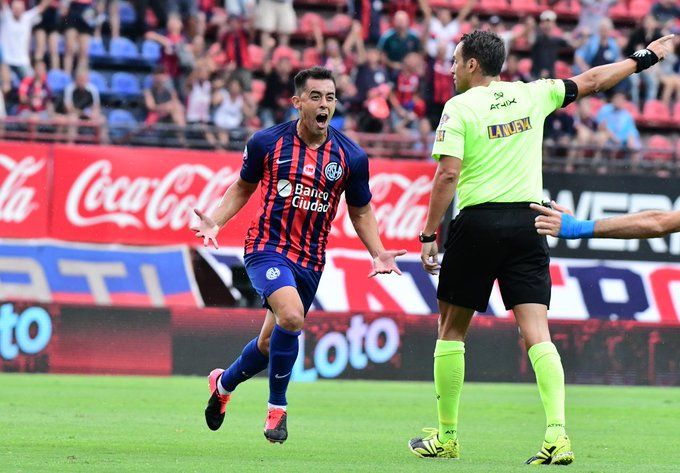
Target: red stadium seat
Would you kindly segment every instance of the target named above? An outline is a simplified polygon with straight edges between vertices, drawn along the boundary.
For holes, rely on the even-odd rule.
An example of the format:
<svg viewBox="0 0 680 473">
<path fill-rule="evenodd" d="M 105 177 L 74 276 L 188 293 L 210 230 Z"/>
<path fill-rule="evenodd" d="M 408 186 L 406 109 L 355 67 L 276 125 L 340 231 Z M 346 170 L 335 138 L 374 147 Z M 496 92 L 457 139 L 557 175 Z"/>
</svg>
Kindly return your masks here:
<svg viewBox="0 0 680 473">
<path fill-rule="evenodd" d="M 590 97 L 590 104 L 591 114 L 594 118 L 598 113 L 599 111 L 605 104 L 603 100 L 596 97 Z"/>
<path fill-rule="evenodd" d="M 481 4 L 480 7 L 485 11 L 491 14 L 497 14 L 504 11 L 510 9 L 509 4 L 507 0 L 481 0 Z"/>
<path fill-rule="evenodd" d="M 518 66 L 518 70 L 521 74 L 526 75 L 531 75 L 532 61 L 530 58 L 524 58 L 519 60 Z"/>
<path fill-rule="evenodd" d="M 529 50 L 529 44 L 527 38 L 524 36 L 520 36 L 525 27 L 523 24 L 518 24 L 512 27 L 512 31 L 515 36 L 515 38 L 512 44 L 512 49 L 521 50 Z"/>
<path fill-rule="evenodd" d="M 266 87 L 266 83 L 262 80 L 258 79 L 253 79 L 251 84 L 252 88 L 252 97 L 256 104 L 260 102 L 264 95 Z"/>
<path fill-rule="evenodd" d="M 673 109 L 673 119 L 676 124 L 680 125 L 680 101 L 676 101 L 676 102 Z M 679 142 L 680 144 L 680 139 Z"/>
<path fill-rule="evenodd" d="M 561 0 L 551 8 L 555 11 L 559 18 L 566 16 L 571 17 L 576 17 L 580 12 L 580 2 L 571 0 Z"/>
<path fill-rule="evenodd" d="M 286 57 L 290 60 L 294 68 L 299 67 L 300 61 L 300 53 L 292 48 L 285 46 L 279 46 L 272 52 L 272 61 L 275 65 L 281 58 Z"/>
<path fill-rule="evenodd" d="M 264 60 L 264 51 L 261 47 L 254 44 L 248 44 L 248 55 L 251 61 L 252 66 L 253 70 L 261 70 Z"/>
<path fill-rule="evenodd" d="M 672 122 L 668 107 L 662 102 L 658 100 L 648 100 L 644 105 L 642 118 L 646 121 L 658 124 L 664 124 Z"/>
<path fill-rule="evenodd" d="M 624 108 L 631 113 L 631 114 L 636 121 L 640 118 L 640 113 L 639 109 L 634 103 L 630 101 L 626 101 L 624 105 Z"/>
<path fill-rule="evenodd" d="M 350 30 L 352 26 L 352 19 L 349 15 L 341 13 L 337 13 L 330 21 L 329 28 L 329 32 L 334 33 L 332 34 L 343 36 L 347 34 Z"/>
<path fill-rule="evenodd" d="M 641 18 L 647 14 L 650 10 L 651 6 L 650 2 L 647 0 L 632 0 L 629 5 L 629 14 L 633 17 L 637 19 Z"/>
<path fill-rule="evenodd" d="M 626 3 L 628 2 L 619 1 L 612 6 L 609 11 L 609 18 L 616 19 L 625 18 L 629 16 L 629 12 Z"/>
<path fill-rule="evenodd" d="M 315 25 L 319 25 L 323 29 L 325 29 L 325 23 L 323 19 L 319 14 L 312 12 L 307 12 L 300 17 L 298 24 L 298 31 L 305 35 L 310 35 L 313 33 Z"/>
<path fill-rule="evenodd" d="M 535 0 L 511 0 L 511 7 L 513 12 L 518 13 L 534 13 L 539 12 L 540 8 Z"/>
<path fill-rule="evenodd" d="M 674 150 L 671 142 L 665 137 L 661 135 L 654 135 L 648 140 L 646 148 L 649 148 L 644 154 L 644 159 L 659 161 L 668 161 L 672 160 Z"/>
<path fill-rule="evenodd" d="M 307 68 L 315 66 L 320 65 L 322 59 L 320 54 L 318 50 L 314 47 L 308 47 L 303 50 L 302 57 L 302 63 L 303 67 Z"/>
</svg>

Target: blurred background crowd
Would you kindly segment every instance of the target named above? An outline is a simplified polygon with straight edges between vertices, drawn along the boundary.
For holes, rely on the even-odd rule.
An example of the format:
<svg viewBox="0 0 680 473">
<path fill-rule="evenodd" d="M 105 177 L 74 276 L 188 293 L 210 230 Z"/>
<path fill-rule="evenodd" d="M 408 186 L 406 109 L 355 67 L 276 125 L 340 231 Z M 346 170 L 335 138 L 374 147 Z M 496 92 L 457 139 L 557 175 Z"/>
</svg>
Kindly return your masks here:
<svg viewBox="0 0 680 473">
<path fill-rule="evenodd" d="M 301 68 L 321 64 L 335 72 L 339 100 L 332 124 L 358 140 L 372 156 L 427 159 L 444 103 L 454 94 L 450 71 L 453 50 L 463 34 L 479 28 L 497 32 L 506 43 L 507 57 L 501 79 L 527 81 L 550 77 L 567 78 L 591 67 L 618 61 L 662 35 L 680 32 L 680 3 L 676 0 L 381 0 L 70 0 L 0 0 L 1 138 L 10 139 L 50 140 L 238 150 L 252 131 L 294 118 L 295 114 L 289 99 L 293 94 L 293 75 Z M 551 115 L 545 123 L 546 164 L 570 172 L 651 172 L 663 175 L 680 172 L 680 62 L 677 53 L 656 67 L 631 77 L 609 92 L 572 105 Z M 676 40 L 676 53 L 680 52 L 680 40 Z"/>
</svg>

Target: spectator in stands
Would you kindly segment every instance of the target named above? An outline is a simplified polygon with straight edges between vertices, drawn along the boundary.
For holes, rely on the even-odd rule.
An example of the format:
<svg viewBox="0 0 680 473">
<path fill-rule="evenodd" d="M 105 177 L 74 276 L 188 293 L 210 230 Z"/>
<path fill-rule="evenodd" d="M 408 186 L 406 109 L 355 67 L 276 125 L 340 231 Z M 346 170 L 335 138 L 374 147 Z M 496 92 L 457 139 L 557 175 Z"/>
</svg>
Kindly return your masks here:
<svg viewBox="0 0 680 473">
<path fill-rule="evenodd" d="M 635 163 L 639 160 L 639 152 L 641 147 L 640 136 L 633 117 L 625 107 L 626 97 L 624 93 L 618 92 L 613 95 L 610 103 L 603 106 L 598 113 L 596 119 L 599 129 L 602 133 L 598 135 L 598 146 L 601 148 L 608 148 L 613 151 L 614 157 L 617 152 L 623 151 L 626 155 L 631 157 L 632 162 Z"/>
<path fill-rule="evenodd" d="M 278 37 L 279 45 L 288 46 L 290 35 L 296 31 L 297 27 L 297 20 L 293 5 L 293 0 L 259 0 L 258 9 L 255 16 L 256 26 L 261 32 L 261 43 L 263 46 L 270 42 L 272 34 L 276 33 Z"/>
<path fill-rule="evenodd" d="M 493 15 L 489 20 L 489 30 L 495 33 L 503 40 L 506 56 L 508 55 L 515 40 L 521 37 L 526 37 L 529 31 L 531 31 L 535 29 L 536 22 L 533 16 L 528 16 L 524 23 L 523 28 L 518 31 L 506 29 L 500 17 Z"/>
<path fill-rule="evenodd" d="M 7 0 L 0 0 L 0 5 L 2 9 L 0 20 L 0 44 L 2 48 L 2 62 L 22 80 L 32 74 L 30 54 L 31 33 L 33 26 L 40 22 L 41 14 L 49 5 L 50 0 L 43 0 L 35 7 L 29 10 L 25 10 L 25 2 L 21 0 L 13 0 L 9 6 Z M 10 74 L 2 74 L 8 76 Z"/>
<path fill-rule="evenodd" d="M 664 26 L 672 26 L 672 23 L 680 18 L 680 4 L 678 4 L 677 0 L 659 0 L 651 7 L 650 13 Z"/>
<path fill-rule="evenodd" d="M 34 60 L 44 60 L 46 54 L 49 50 L 49 64 L 51 69 L 60 69 L 60 55 L 58 47 L 60 35 L 59 33 L 61 20 L 59 14 L 61 0 L 51 0 L 47 8 L 43 11 L 40 23 L 36 25 L 33 31 L 35 40 L 34 55 Z"/>
<path fill-rule="evenodd" d="M 662 36 L 662 33 L 658 23 L 653 15 L 649 14 L 644 17 L 640 26 L 632 31 L 623 54 L 627 57 L 631 55 L 636 51 L 645 48 L 648 44 Z M 645 100 L 652 100 L 657 98 L 659 86 L 659 68 L 652 68 L 630 76 L 631 84 L 631 97 L 633 102 L 640 108 L 640 84 L 644 82 L 645 94 Z"/>
<path fill-rule="evenodd" d="M 439 45 L 443 43 L 446 45 L 446 53 L 447 57 L 452 58 L 456 46 L 455 39 L 459 34 L 463 23 L 469 15 L 474 5 L 474 0 L 468 0 L 464 6 L 459 10 L 456 18 L 453 18 L 451 10 L 448 7 L 436 8 L 434 17 L 429 14 L 429 7 L 425 14 L 425 23 L 428 29 L 426 48 L 428 55 L 433 58 L 438 56 Z"/>
<path fill-rule="evenodd" d="M 274 68 L 266 77 L 266 84 L 264 96 L 260 104 L 261 111 L 260 116 L 263 128 L 267 128 L 275 124 L 282 123 L 290 119 L 292 115 L 292 105 L 290 99 L 295 94 L 294 79 L 292 72 L 292 66 L 290 58 L 284 56 L 279 59 Z"/>
<path fill-rule="evenodd" d="M 454 93 L 454 88 L 453 79 L 451 74 L 452 60 L 452 56 L 448 55 L 448 44 L 443 42 L 439 44 L 437 57 L 433 58 L 428 57 L 428 63 L 427 76 L 429 80 L 428 86 L 425 91 L 431 94 L 427 97 L 427 115 L 430 121 L 431 128 L 435 128 L 438 125 L 444 106 Z"/>
<path fill-rule="evenodd" d="M 205 35 L 206 18 L 205 14 L 199 9 L 198 0 L 167 0 L 166 3 L 167 4 L 166 9 L 168 16 L 174 15 L 178 15 L 183 23 L 187 25 L 188 36 L 191 38 L 196 35 Z"/>
<path fill-rule="evenodd" d="M 354 82 L 357 88 L 357 99 L 361 104 L 367 99 L 368 91 L 388 81 L 388 73 L 386 68 L 381 61 L 382 58 L 381 53 L 376 47 L 370 47 L 366 48 L 362 34 L 361 25 L 354 25 L 343 48 L 348 56 L 351 55 L 353 48 L 357 48 L 354 58 L 357 65 Z"/>
<path fill-rule="evenodd" d="M 420 51 L 421 47 L 421 42 L 418 36 L 409 27 L 409 15 L 404 11 L 397 11 L 394 16 L 393 23 L 393 28 L 384 33 L 379 40 L 378 47 L 383 53 L 383 61 L 387 66 L 392 78 L 396 78 L 401 67 L 404 58 L 408 53 Z"/>
<path fill-rule="evenodd" d="M 390 84 L 386 83 L 369 90 L 363 111 L 359 113 L 357 126 L 360 131 L 371 133 L 379 133 L 383 132 L 391 113 L 390 106 L 388 100 L 391 94 L 391 89 Z"/>
<path fill-rule="evenodd" d="M 172 14 L 168 16 L 165 35 L 152 31 L 146 33 L 146 39 L 154 41 L 158 43 L 162 46 L 162 52 L 160 62 L 166 72 L 175 82 L 176 87 L 179 79 L 182 68 L 190 70 L 193 68 L 194 57 L 188 49 L 186 39 L 182 32 L 183 28 L 183 24 L 181 18 L 178 14 Z"/>
<path fill-rule="evenodd" d="M 411 132 L 411 134 L 415 139 L 413 146 L 413 150 L 423 152 L 423 156 L 426 157 L 432 149 L 435 139 L 435 134 L 429 120 L 427 118 L 423 118 L 418 121 L 417 129 Z"/>
<path fill-rule="evenodd" d="M 235 131 L 243 127 L 245 119 L 254 115 L 255 107 L 251 100 L 244 94 L 239 80 L 235 78 L 228 79 L 226 88 L 221 80 L 216 81 L 214 84 L 215 91 L 213 95 L 213 105 L 215 108 L 213 119 L 215 125 L 218 129 L 218 137 L 219 143 L 222 147 L 227 148 L 230 140 L 230 134 Z"/>
<path fill-rule="evenodd" d="M 88 56 L 90 39 L 93 34 L 95 29 L 104 20 L 98 15 L 96 0 L 70 0 L 62 3 L 61 13 L 63 20 L 64 37 L 65 41 L 64 48 L 64 57 L 63 62 L 65 71 L 70 74 L 73 72 L 77 53 L 78 57 L 77 60 L 80 67 L 88 67 Z"/>
<path fill-rule="evenodd" d="M 146 108 L 148 112 L 146 123 L 148 125 L 153 125 L 158 122 L 165 123 L 171 123 L 180 126 L 184 126 L 186 122 L 183 108 L 173 84 L 165 70 L 164 66 L 161 65 L 154 70 L 151 82 L 150 87 L 144 89 L 144 99 Z M 178 138 L 183 139 L 178 134 Z"/>
<path fill-rule="evenodd" d="M 613 5 L 622 0 L 579 0 L 580 8 L 579 22 L 576 29 L 575 34 L 585 40 L 598 32 L 601 23 L 603 19 L 609 18 L 608 12 Z"/>
<path fill-rule="evenodd" d="M 613 25 L 610 19 L 606 18 L 601 21 L 598 33 L 591 36 L 584 45 L 577 50 L 574 57 L 575 68 L 576 74 L 594 67 L 615 62 L 621 59 L 621 52 L 613 33 Z M 610 92 L 629 91 L 631 82 L 628 78 L 615 86 Z"/>
<path fill-rule="evenodd" d="M 244 20 L 249 20 L 254 16 L 256 0 L 224 0 L 224 7 L 227 15 L 232 15 L 243 19 Z"/>
<path fill-rule="evenodd" d="M 163 25 L 167 24 L 166 1 L 164 0 L 135 0 L 134 3 L 136 15 L 136 24 L 134 29 L 137 36 L 143 36 L 150 30 L 146 20 L 147 18 L 147 10 L 151 10 L 159 25 Z"/>
<path fill-rule="evenodd" d="M 218 66 L 225 68 L 226 72 L 239 78 L 246 91 L 251 90 L 252 76 L 252 63 L 248 51 L 248 34 L 245 28 L 245 23 L 242 17 L 230 14 L 221 34 L 219 41 L 212 50 L 213 57 L 214 57 Z"/>
<path fill-rule="evenodd" d="M 98 8 L 99 13 L 102 17 L 106 17 L 106 22 L 108 25 L 111 38 L 116 38 L 120 37 L 120 29 L 121 25 L 120 20 L 120 4 L 119 0 L 106 0 L 104 1 L 99 1 Z M 98 22 L 95 32 L 96 37 L 102 37 L 102 28 L 105 22 Z"/>
<path fill-rule="evenodd" d="M 677 46 L 674 54 L 668 56 L 660 65 L 660 79 L 662 86 L 662 92 L 661 99 L 669 108 L 674 95 L 676 102 L 680 102 L 680 59 L 678 53 L 678 48 Z"/>
<path fill-rule="evenodd" d="M 208 67 L 204 61 L 198 63 L 185 83 L 186 109 L 186 120 L 193 130 L 198 131 L 199 135 L 207 140 L 213 147 L 217 145 L 215 137 L 209 128 L 212 123 L 211 117 L 212 95 L 212 86 Z"/>
<path fill-rule="evenodd" d="M 47 83 L 47 72 L 45 63 L 41 61 L 34 62 L 34 73 L 25 77 L 20 84 L 18 93 L 19 99 L 18 114 L 20 117 L 43 121 L 51 119 L 54 114 L 54 106 L 52 93 Z"/>
<path fill-rule="evenodd" d="M 541 13 L 540 17 L 540 21 L 537 31 L 532 24 L 528 24 L 530 29 L 528 33 L 528 38 L 531 49 L 532 68 L 531 71 L 533 79 L 555 77 L 555 64 L 557 60 L 560 49 L 569 47 L 569 43 L 564 38 L 565 35 L 558 32 L 555 25 L 557 17 L 555 13 L 549 9 Z"/>
<path fill-rule="evenodd" d="M 349 13 L 353 19 L 353 27 L 358 28 L 363 40 L 368 42 L 373 45 L 378 42 L 381 34 L 380 29 L 380 22 L 382 7 L 382 3 L 378 2 L 363 0 L 347 0 Z"/>
<path fill-rule="evenodd" d="M 85 68 L 79 68 L 76 74 L 75 82 L 68 85 L 64 91 L 63 104 L 63 108 L 69 124 L 68 131 L 68 142 L 74 142 L 78 134 L 78 127 L 77 122 L 80 120 L 89 121 L 95 123 L 99 130 L 101 136 L 105 136 L 104 130 L 99 129 L 105 124 L 101 111 L 101 104 L 98 90 L 89 80 L 89 71 Z"/>
<path fill-rule="evenodd" d="M 565 169 L 568 172 L 573 172 L 575 161 L 578 156 L 583 156 L 588 148 L 593 147 L 599 142 L 598 137 L 598 125 L 591 112 L 590 97 L 585 97 L 576 102 L 576 110 L 573 116 L 574 122 L 573 126 L 576 132 L 576 143 L 577 147 L 571 147 L 567 157 L 567 163 Z"/>
<path fill-rule="evenodd" d="M 514 53 L 510 53 L 507 58 L 506 63 L 506 68 L 501 73 L 501 80 L 511 82 L 517 81 L 526 82 L 530 82 L 531 78 L 520 71 L 519 64 L 519 57 Z"/>
<path fill-rule="evenodd" d="M 423 66 L 423 58 L 420 53 L 412 52 L 407 55 L 403 61 L 403 66 L 397 77 L 394 88 L 390 97 L 390 102 L 392 109 L 392 125 L 395 130 L 403 128 L 413 128 L 417 127 L 418 119 L 425 117 L 426 109 L 425 103 L 422 97 L 422 78 L 424 73 Z"/>
<path fill-rule="evenodd" d="M 576 135 L 576 131 L 574 125 L 574 120 L 571 115 L 561 108 L 546 117 L 544 124 L 544 155 L 555 157 L 559 155 L 563 155 L 565 150 L 568 149 Z"/>
</svg>

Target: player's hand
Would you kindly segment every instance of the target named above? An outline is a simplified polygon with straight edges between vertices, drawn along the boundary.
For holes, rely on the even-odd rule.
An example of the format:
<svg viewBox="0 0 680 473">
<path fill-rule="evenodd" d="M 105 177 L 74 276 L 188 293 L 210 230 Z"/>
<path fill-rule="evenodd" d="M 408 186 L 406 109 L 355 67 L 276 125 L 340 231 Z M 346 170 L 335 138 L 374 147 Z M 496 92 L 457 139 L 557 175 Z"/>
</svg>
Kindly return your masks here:
<svg viewBox="0 0 680 473">
<path fill-rule="evenodd" d="M 396 263 L 396 257 L 405 255 L 408 252 L 405 250 L 386 250 L 373 259 L 373 269 L 371 273 L 369 273 L 368 278 L 372 278 L 378 274 L 389 274 L 393 272 L 399 275 L 402 274 Z"/>
<path fill-rule="evenodd" d="M 668 55 L 670 55 L 673 49 L 673 40 L 676 36 L 673 34 L 669 34 L 658 39 L 649 44 L 646 48 L 658 55 L 659 61 L 663 61 Z"/>
<path fill-rule="evenodd" d="M 530 207 L 541 214 L 535 218 L 535 226 L 539 234 L 544 235 L 549 235 L 555 237 L 559 236 L 562 224 L 562 214 L 564 213 L 573 216 L 571 210 L 552 201 L 551 204 L 553 209 L 537 204 L 531 204 Z"/>
<path fill-rule="evenodd" d="M 432 275 L 437 275 L 440 268 L 440 265 L 438 259 L 438 246 L 436 242 L 423 243 L 421 251 L 421 260 L 423 267 L 425 271 Z"/>
<path fill-rule="evenodd" d="M 194 212 L 200 219 L 198 226 L 191 227 L 190 230 L 195 232 L 197 238 L 203 238 L 204 247 L 207 247 L 211 243 L 215 249 L 218 249 L 217 236 L 220 230 L 217 224 L 209 217 L 198 209 L 194 208 Z"/>
</svg>

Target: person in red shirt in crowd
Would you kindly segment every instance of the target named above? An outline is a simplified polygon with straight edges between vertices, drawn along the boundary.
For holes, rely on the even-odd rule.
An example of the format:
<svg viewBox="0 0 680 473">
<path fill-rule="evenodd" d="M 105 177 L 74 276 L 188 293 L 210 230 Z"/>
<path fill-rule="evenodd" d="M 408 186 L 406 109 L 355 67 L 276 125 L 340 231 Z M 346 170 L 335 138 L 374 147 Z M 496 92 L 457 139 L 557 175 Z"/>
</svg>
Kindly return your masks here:
<svg viewBox="0 0 680 473">
<path fill-rule="evenodd" d="M 25 77 L 20 84 L 18 93 L 19 97 L 18 116 L 24 118 L 28 118 L 34 120 L 48 120 L 53 117 L 54 111 L 54 105 L 52 99 L 52 94 L 47 83 L 47 72 L 45 63 L 41 60 L 34 63 L 34 75 Z"/>
<path fill-rule="evenodd" d="M 73 72 L 76 53 L 78 53 L 78 63 L 80 67 L 88 67 L 88 56 L 90 39 L 94 32 L 96 27 L 103 21 L 103 17 L 97 13 L 97 0 L 66 0 L 61 2 L 61 15 L 63 19 L 63 25 L 65 41 L 64 58 L 64 70 L 70 74 Z"/>
<path fill-rule="evenodd" d="M 431 92 L 427 109 L 427 113 L 432 129 L 438 125 L 444 106 L 454 93 L 453 79 L 450 72 L 452 64 L 451 58 L 448 54 L 449 47 L 448 42 L 439 42 L 437 49 L 437 55 L 433 58 L 428 58 L 428 83 L 430 84 L 427 90 Z"/>
<path fill-rule="evenodd" d="M 424 71 L 422 54 L 416 53 L 409 53 L 404 59 L 402 68 L 397 77 L 395 86 L 390 97 L 390 101 L 393 110 L 392 119 L 394 129 L 415 127 L 419 118 L 424 118 L 426 111 L 426 106 L 421 94 L 422 79 Z"/>
<path fill-rule="evenodd" d="M 510 53 L 506 60 L 506 65 L 505 70 L 502 71 L 500 75 L 501 80 L 510 82 L 517 81 L 527 82 L 531 82 L 531 78 L 519 70 L 519 58 L 515 53 Z"/>
<path fill-rule="evenodd" d="M 210 53 L 217 67 L 222 68 L 228 73 L 238 78 L 245 91 L 251 91 L 252 75 L 252 62 L 248 50 L 249 38 L 246 29 L 246 23 L 243 18 L 237 15 L 230 14 L 226 23 L 223 28 L 219 37 L 219 41 L 212 47 Z"/>
</svg>

